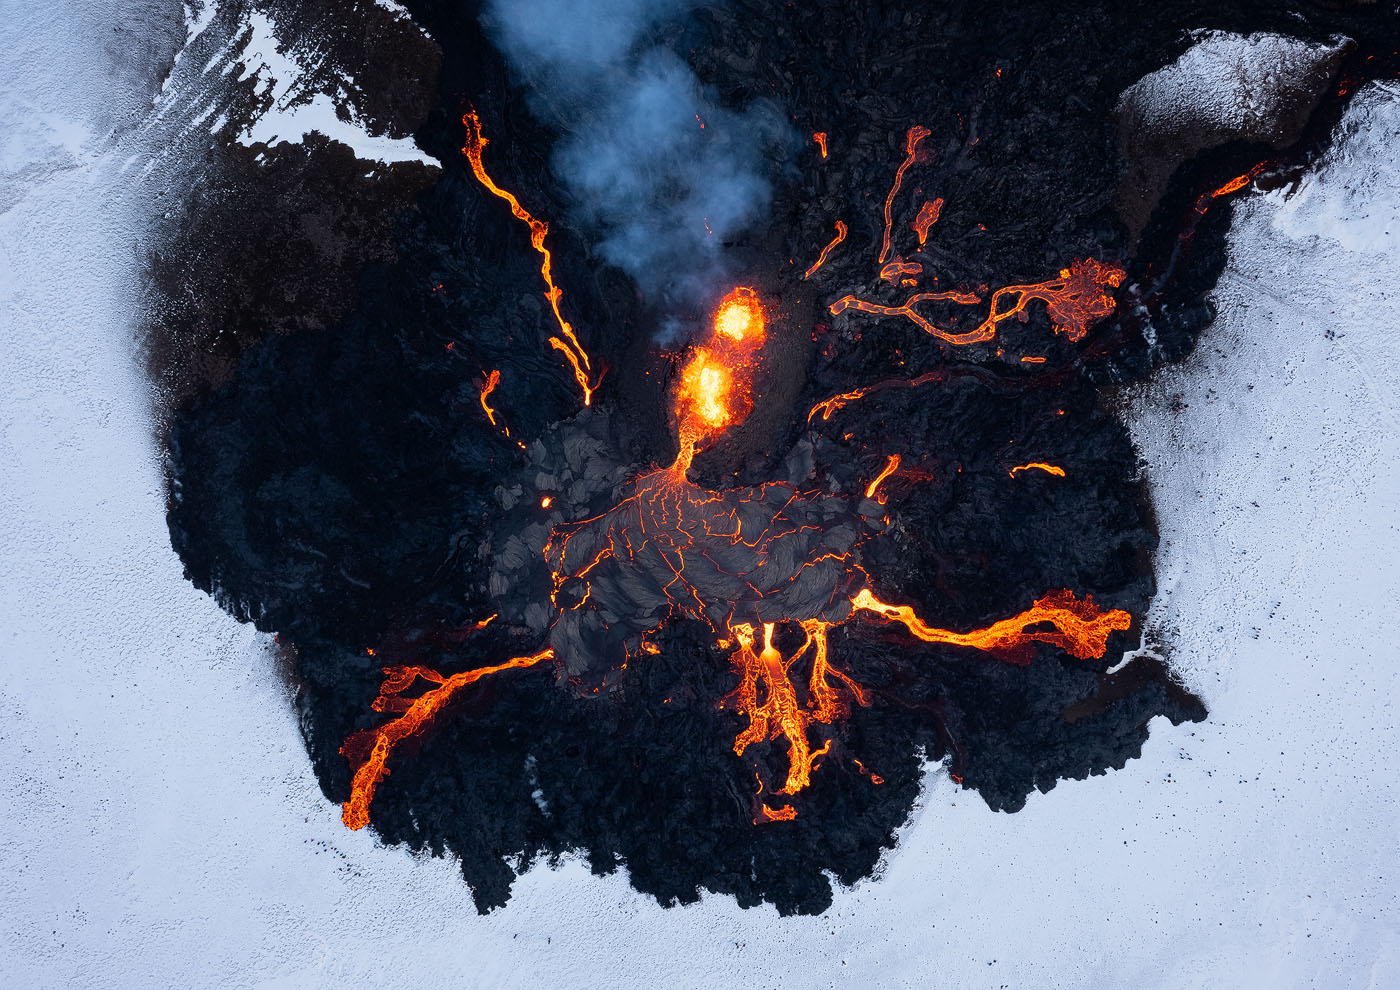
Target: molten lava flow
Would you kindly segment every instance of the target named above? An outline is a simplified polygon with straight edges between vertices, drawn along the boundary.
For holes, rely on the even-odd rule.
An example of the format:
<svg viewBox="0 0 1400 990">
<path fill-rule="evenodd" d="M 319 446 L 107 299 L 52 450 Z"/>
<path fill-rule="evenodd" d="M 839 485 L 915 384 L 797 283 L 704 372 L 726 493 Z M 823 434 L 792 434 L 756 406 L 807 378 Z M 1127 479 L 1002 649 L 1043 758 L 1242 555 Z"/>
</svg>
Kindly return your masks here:
<svg viewBox="0 0 1400 990">
<path fill-rule="evenodd" d="M 826 159 L 828 156 L 828 137 L 827 133 L 818 131 L 813 133 L 812 137 L 819 147 L 821 159 Z"/>
<path fill-rule="evenodd" d="M 878 774 L 868 770 L 859 759 L 853 758 L 852 762 L 861 773 L 868 776 L 873 784 L 879 785 L 884 783 L 884 778 Z"/>
<path fill-rule="evenodd" d="M 883 266 L 880 272 L 880 278 L 893 285 L 901 281 L 905 275 L 921 275 L 923 268 L 920 263 L 905 261 L 901 259 L 897 259 Z"/>
<path fill-rule="evenodd" d="M 857 401 L 876 391 L 888 388 L 903 388 L 916 387 L 933 382 L 946 380 L 946 373 L 942 371 L 932 371 L 912 379 L 894 378 L 833 396 L 814 405 L 806 417 L 809 423 L 819 411 L 824 421 L 829 420 L 834 413 L 850 403 Z"/>
<path fill-rule="evenodd" d="M 591 397 L 599 382 L 591 380 L 592 370 L 588 356 L 578 339 L 572 326 L 563 316 L 560 307 L 562 291 L 552 280 L 552 254 L 544 243 L 548 230 L 547 223 L 537 219 L 523 208 L 515 196 L 495 183 L 486 172 L 482 160 L 482 152 L 489 142 L 483 135 L 480 120 L 474 108 L 469 110 L 462 120 L 467 129 L 466 144 L 461 151 L 468 159 L 476 179 L 490 192 L 508 203 L 514 216 L 526 224 L 531 231 L 531 245 L 541 256 L 541 274 L 546 285 L 545 297 L 549 301 L 562 336 L 551 336 L 548 343 L 565 355 L 583 392 L 585 406 L 591 404 Z"/>
<path fill-rule="evenodd" d="M 1010 469 L 1009 475 L 1014 478 L 1018 472 L 1030 470 L 1038 470 L 1043 472 L 1061 477 L 1065 477 L 1066 473 L 1063 468 L 1043 462 L 1032 462 L 1016 466 Z"/>
<path fill-rule="evenodd" d="M 965 305 L 972 305 L 980 302 L 979 296 L 958 292 L 921 292 L 913 295 L 902 306 L 892 307 L 861 300 L 852 295 L 842 297 L 828 308 L 833 317 L 851 309 L 881 316 L 904 316 L 931 335 L 936 336 L 952 344 L 958 345 L 974 343 L 990 339 L 995 330 L 989 332 L 982 326 L 963 334 L 951 333 L 941 329 L 914 310 L 915 305 L 930 301 L 950 301 Z"/>
<path fill-rule="evenodd" d="M 879 601 L 867 587 L 851 599 L 854 609 L 874 612 L 887 620 L 901 622 L 912 635 L 923 641 L 971 648 L 994 653 L 1009 661 L 1024 664 L 1030 661 L 1029 645 L 1033 642 L 1044 642 L 1064 650 L 1079 659 L 1099 658 L 1105 653 L 1109 633 L 1129 629 L 1131 616 L 1123 610 L 1102 611 L 1088 595 L 1080 602 L 1070 590 L 1052 591 L 1021 613 L 984 628 L 965 633 L 931 627 L 918 618 L 911 607 L 890 605 Z M 1055 626 L 1053 630 L 1035 628 L 1045 624 Z"/>
<path fill-rule="evenodd" d="M 823 248 L 814 264 L 804 273 L 804 280 L 808 279 L 820 269 L 826 262 L 832 250 L 846 238 L 848 231 L 846 224 L 838 220 L 834 225 L 836 233 L 832 240 Z"/>
<path fill-rule="evenodd" d="M 705 348 L 698 348 L 682 372 L 678 397 L 686 411 L 686 420 L 699 424 L 704 432 L 720 430 L 730 424 L 733 413 L 730 406 L 734 383 L 732 373 Z"/>
<path fill-rule="evenodd" d="M 944 200 L 941 196 L 934 200 L 924 202 L 915 220 L 911 222 L 910 227 L 917 235 L 920 246 L 925 245 L 928 234 L 929 228 L 938 221 Z"/>
<path fill-rule="evenodd" d="M 1105 289 L 1117 288 L 1123 281 L 1126 271 L 1118 266 L 1089 259 L 1071 261 L 1070 267 L 1060 271 L 1059 278 L 1036 284 L 1003 287 L 994 293 L 989 316 L 982 326 L 994 329 L 996 324 L 1024 312 L 1029 303 L 1035 300 L 1043 301 L 1051 318 L 1053 332 L 1065 334 L 1071 342 L 1076 342 L 1084 336 L 1091 325 L 1110 315 L 1115 307 L 1115 300 Z M 1015 305 L 1005 311 L 1000 308 L 1002 300 L 1015 296 Z"/>
<path fill-rule="evenodd" d="M 446 677 L 424 666 L 396 666 L 383 668 L 385 679 L 372 705 L 373 711 L 401 713 L 398 718 L 376 729 L 359 732 L 347 738 L 340 751 L 350 762 L 353 773 L 351 795 L 343 805 L 342 820 L 352 830 L 363 828 L 369 821 L 368 809 L 378 782 L 388 773 L 386 763 L 397 743 L 427 727 L 458 690 L 488 675 L 511 669 L 529 667 L 553 657 L 553 650 L 546 648 L 535 654 L 514 658 L 498 665 L 467 671 Z M 400 695 L 420 678 L 437 686 L 412 701 Z"/>
<path fill-rule="evenodd" d="M 865 494 L 866 499 L 875 498 L 881 484 L 898 470 L 902 457 L 898 454 L 889 455 L 886 465 L 867 487 Z"/>
<path fill-rule="evenodd" d="M 1023 316 L 1031 302 L 1038 300 L 1044 302 L 1055 333 L 1064 333 L 1072 343 L 1080 340 L 1091 325 L 1111 314 L 1116 302 L 1107 290 L 1120 286 L 1125 274 L 1123 268 L 1091 259 L 1075 260 L 1054 279 L 1034 284 L 1007 286 L 994 291 L 988 317 L 974 329 L 961 333 L 944 330 L 915 311 L 913 306 L 927 301 L 948 300 L 966 305 L 980 302 L 979 298 L 970 294 L 953 292 L 914 294 L 901 307 L 886 306 L 862 300 L 852 295 L 841 298 L 828 308 L 832 315 L 839 315 L 850 308 L 879 316 L 904 316 L 928 333 L 956 346 L 988 341 L 995 336 L 998 324 L 1010 318 Z"/>
<path fill-rule="evenodd" d="M 488 403 L 488 397 L 492 394 L 499 384 L 501 379 L 501 374 L 499 370 L 491 370 L 480 392 L 480 403 L 487 416 L 489 421 L 493 426 L 497 426 L 496 412 Z M 505 436 L 509 437 L 509 428 L 502 427 Z"/>
<path fill-rule="evenodd" d="M 908 168 L 916 159 L 919 145 L 932 131 L 921 125 L 915 125 L 908 130 L 906 140 L 906 157 L 898 169 L 893 183 L 884 205 L 884 230 L 878 263 L 883 265 L 889 256 L 892 228 L 892 210 L 893 202 L 901 186 L 904 174 Z"/>
<path fill-rule="evenodd" d="M 830 739 L 817 749 L 812 749 L 807 731 L 812 724 L 830 724 L 848 711 L 844 697 L 828 680 L 834 675 L 862 706 L 870 704 L 866 691 L 844 674 L 829 666 L 827 659 L 827 631 L 832 623 L 810 619 L 801 623 L 807 639 L 791 658 L 785 660 L 773 643 L 774 623 L 763 623 L 763 649 L 754 651 L 755 629 L 750 623 L 737 623 L 730 628 L 737 646 L 730 659 L 741 683 L 721 701 L 721 706 L 734 709 L 750 720 L 736 738 L 733 751 L 740 756 L 753 743 L 782 738 L 788 742 L 789 773 L 779 794 L 793 795 L 807 786 L 818 759 L 829 751 Z M 807 706 L 799 704 L 796 689 L 787 671 L 811 647 L 813 654 Z M 764 692 L 763 702 L 759 702 L 760 686 Z"/>
<path fill-rule="evenodd" d="M 762 778 L 756 771 L 755 776 L 758 786 L 752 801 L 753 809 L 753 825 L 759 825 L 767 822 L 782 821 L 789 821 L 795 818 L 797 814 L 796 809 L 787 804 L 777 808 L 770 808 L 762 800 L 764 785 Z"/>
</svg>

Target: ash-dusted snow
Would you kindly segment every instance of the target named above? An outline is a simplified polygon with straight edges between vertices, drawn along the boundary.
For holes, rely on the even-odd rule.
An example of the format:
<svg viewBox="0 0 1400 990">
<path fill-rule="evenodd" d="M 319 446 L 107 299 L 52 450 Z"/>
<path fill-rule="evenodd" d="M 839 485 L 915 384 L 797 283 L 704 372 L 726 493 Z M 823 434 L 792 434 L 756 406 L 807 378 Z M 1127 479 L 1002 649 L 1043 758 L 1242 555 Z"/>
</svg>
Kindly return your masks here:
<svg viewBox="0 0 1400 990">
<path fill-rule="evenodd" d="M 1230 263 L 1217 291 L 1221 316 L 1190 360 L 1133 397 L 1129 421 L 1144 455 L 1164 539 L 1157 563 L 1162 593 L 1147 620 L 1212 709 L 1204 725 L 1155 725 L 1142 759 L 1120 772 L 1031 799 L 1022 813 L 998 816 L 931 767 L 925 799 L 879 877 L 842 893 L 825 916 L 784 918 L 722 898 L 665 911 L 618 876 L 596 879 L 577 863 L 528 872 L 507 908 L 479 918 L 452 863 L 379 847 L 370 832 L 348 833 L 320 794 L 265 642 L 187 585 L 167 540 L 158 456 L 131 339 L 146 178 L 123 163 L 155 154 L 156 130 L 106 134 L 97 108 L 65 105 L 44 155 L 27 157 L 22 194 L 0 213 L 0 693 L 0 983 L 13 987 L 238 986 L 573 987 L 682 986 L 1383 987 L 1400 985 L 1400 909 L 1396 897 L 1400 666 L 1396 644 L 1399 348 L 1400 92 L 1376 85 L 1349 110 L 1330 158 L 1295 188 L 1236 207 Z M 6 27 L 60 52 L 66 25 L 34 16 Z M 66 151 L 77 127 L 95 136 Z"/>
</svg>

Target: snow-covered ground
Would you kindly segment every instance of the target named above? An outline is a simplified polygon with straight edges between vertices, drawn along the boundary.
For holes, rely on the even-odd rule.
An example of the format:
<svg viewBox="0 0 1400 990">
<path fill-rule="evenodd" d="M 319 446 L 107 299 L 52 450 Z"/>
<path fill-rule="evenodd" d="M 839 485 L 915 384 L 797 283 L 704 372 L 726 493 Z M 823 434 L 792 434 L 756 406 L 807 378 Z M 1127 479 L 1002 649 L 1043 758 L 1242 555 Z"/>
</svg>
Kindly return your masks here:
<svg viewBox="0 0 1400 990">
<path fill-rule="evenodd" d="M 379 847 L 370 832 L 348 833 L 319 793 L 265 643 L 187 585 L 168 543 L 152 428 L 132 344 L 141 217 L 152 209 L 146 155 L 177 161 L 181 130 L 112 128 L 105 107 L 153 94 L 84 87 L 45 92 L 43 80 L 10 77 L 1 135 L 33 106 L 52 108 L 24 143 L 0 142 L 13 196 L 0 203 L 0 928 L 0 984 L 9 987 L 77 986 L 732 987 L 800 986 L 1025 987 L 1400 987 L 1400 782 L 1400 660 L 1395 643 L 1400 382 L 1400 91 L 1376 87 L 1358 97 L 1333 158 L 1293 192 L 1254 198 L 1237 211 L 1219 318 L 1192 359 L 1137 395 L 1130 420 L 1147 461 L 1163 535 L 1160 597 L 1150 618 L 1212 710 L 1208 722 L 1174 729 L 1159 719 L 1143 757 L 1118 773 L 1060 786 L 1014 815 L 996 815 L 933 769 L 925 799 L 879 877 L 841 894 L 824 917 L 780 919 L 770 907 L 742 912 L 724 897 L 665 911 L 617 878 L 594 879 L 578 864 L 528 873 L 507 908 L 479 918 L 452 864 Z M 50 7 L 4 0 L 6 31 L 25 32 L 26 46 L 76 60 L 84 51 Z"/>
</svg>

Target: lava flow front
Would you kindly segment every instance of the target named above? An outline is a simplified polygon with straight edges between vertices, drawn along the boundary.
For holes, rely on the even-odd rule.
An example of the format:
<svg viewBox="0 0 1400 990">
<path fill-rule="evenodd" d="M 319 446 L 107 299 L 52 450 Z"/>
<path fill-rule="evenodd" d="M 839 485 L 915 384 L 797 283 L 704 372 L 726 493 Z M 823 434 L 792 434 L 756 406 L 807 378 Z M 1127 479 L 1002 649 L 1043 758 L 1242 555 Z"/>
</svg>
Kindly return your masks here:
<svg viewBox="0 0 1400 990">
<path fill-rule="evenodd" d="M 831 754 L 835 726 L 855 705 L 870 706 L 873 695 L 829 659 L 828 631 L 860 615 L 879 623 L 897 623 L 919 641 L 972 649 L 1015 663 L 1030 663 L 1034 643 L 1047 644 L 1079 658 L 1102 657 L 1110 634 L 1130 627 L 1127 612 L 1103 609 L 1067 590 L 1051 590 L 1018 614 L 966 633 L 930 626 L 908 605 L 887 604 L 876 595 L 861 549 L 888 527 L 876 493 L 901 462 L 894 454 L 860 499 L 780 482 L 710 491 L 689 480 L 694 453 L 743 421 L 752 408 L 768 330 L 767 315 L 756 290 L 737 286 L 718 304 L 708 329 L 686 354 L 673 389 L 674 432 L 678 449 L 674 462 L 634 478 L 629 495 L 599 516 L 555 526 L 542 552 L 552 578 L 549 642 L 530 654 L 448 677 L 424 667 L 389 666 L 374 710 L 397 713 L 397 719 L 349 738 L 343 748 L 355 775 L 342 818 L 351 829 L 366 825 L 370 800 L 398 743 L 431 725 L 455 694 L 483 677 L 551 662 L 560 680 L 572 681 L 604 657 L 612 670 L 624 670 L 629 659 L 656 652 L 648 637 L 680 615 L 705 623 L 728 656 L 738 685 L 716 703 L 739 718 L 734 754 L 775 741 L 786 747 L 787 773 L 773 793 L 791 797 L 807 787 L 822 757 Z M 1119 285 L 1122 270 L 1091 260 L 1074 263 L 1053 281 L 1001 288 L 992 297 L 990 314 L 977 330 L 960 334 L 940 330 L 911 310 L 915 302 L 938 300 L 972 305 L 979 297 L 965 292 L 918 293 L 901 308 L 885 308 L 846 297 L 830 307 L 835 314 L 849 307 L 880 315 L 905 315 L 952 345 L 987 340 L 1002 320 L 1023 314 L 1032 299 L 1044 302 L 1057 328 L 1075 341 L 1114 305 L 1104 288 Z M 478 178 L 530 226 L 561 333 L 557 346 L 570 356 L 587 401 L 591 393 L 587 357 L 561 315 L 543 238 L 546 227 L 485 176 L 479 155 L 484 142 L 474 113 L 468 115 L 468 157 Z M 913 128 L 885 210 L 880 265 L 890 252 L 892 203 L 928 129 Z M 765 805 L 761 773 L 753 817 L 755 823 L 791 820 L 798 812 L 791 804 Z M 419 680 L 434 685 L 414 700 L 402 695 Z M 824 416 L 862 392 L 829 399 Z M 1035 462 L 1012 470 L 1034 469 L 1063 474 L 1059 468 Z M 838 223 L 838 238 L 827 246 L 810 276 L 847 231 Z M 900 276 L 917 273 L 918 265 L 898 261 Z M 931 374 L 903 383 L 910 386 L 937 379 Z M 806 679 L 793 676 L 801 659 Z"/>
</svg>

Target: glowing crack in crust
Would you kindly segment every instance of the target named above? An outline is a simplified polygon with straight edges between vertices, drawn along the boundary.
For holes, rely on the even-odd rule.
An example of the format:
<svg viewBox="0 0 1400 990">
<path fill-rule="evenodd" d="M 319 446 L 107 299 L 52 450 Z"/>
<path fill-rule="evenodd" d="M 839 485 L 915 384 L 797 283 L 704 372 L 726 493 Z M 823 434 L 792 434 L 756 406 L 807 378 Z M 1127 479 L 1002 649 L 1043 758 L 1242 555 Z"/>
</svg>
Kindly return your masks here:
<svg viewBox="0 0 1400 990">
<path fill-rule="evenodd" d="M 862 564 L 861 546 L 882 531 L 886 521 L 863 515 L 857 500 L 778 482 L 709 492 L 687 477 L 696 448 L 741 422 L 753 406 L 753 383 L 766 335 L 766 313 L 755 290 L 740 286 L 720 300 L 708 335 L 690 351 L 673 389 L 677 459 L 634 480 L 630 496 L 593 518 L 555 526 L 542 552 L 552 577 L 549 642 L 534 653 L 447 676 L 423 666 L 389 666 L 372 708 L 395 716 L 383 725 L 352 734 L 341 748 L 353 771 L 351 794 L 343 808 L 343 822 L 353 830 L 367 825 L 372 797 L 398 744 L 426 730 L 459 692 L 487 676 L 549 664 L 567 681 L 602 655 L 625 667 L 628 659 L 658 652 L 647 637 L 679 614 L 707 623 L 729 658 L 738 685 L 717 703 L 743 720 L 732 749 L 737 756 L 772 741 L 786 745 L 788 774 L 774 794 L 792 796 L 806 788 L 833 744 L 831 727 L 857 706 L 871 705 L 872 693 L 830 662 L 829 629 L 861 616 L 881 624 L 898 624 L 919 641 L 980 651 L 1018 665 L 1031 662 L 1035 643 L 1047 644 L 1082 659 L 1102 657 L 1111 633 L 1128 629 L 1132 619 L 1124 610 L 1105 610 L 1068 590 L 1051 590 L 1016 615 L 964 632 L 930 626 L 909 606 L 882 602 Z M 990 314 L 979 329 L 963 335 L 925 328 L 955 345 L 988 339 L 999 322 L 1022 313 L 1033 300 L 1044 302 L 1057 328 L 1076 341 L 1114 306 L 1102 287 L 1119 285 L 1122 270 L 1090 260 L 1074 263 L 1049 282 L 1005 287 L 993 294 Z M 559 291 L 550 278 L 544 227 L 487 177 L 479 164 L 483 142 L 475 112 L 468 114 L 468 156 L 479 179 L 529 225 L 563 338 L 550 341 L 570 356 L 587 403 L 592 394 L 587 357 L 558 310 Z M 924 321 L 910 307 L 934 299 L 974 305 L 976 295 L 947 292 L 916 294 L 905 306 L 890 310 L 847 297 L 832 306 L 833 314 L 850 308 Z M 880 383 L 837 396 L 812 408 L 824 418 L 877 387 L 917 386 L 943 377 L 936 371 L 913 379 Z M 893 198 L 928 129 L 910 128 L 905 157 L 885 206 L 886 227 L 880 262 L 888 255 Z M 796 807 L 764 803 L 764 778 L 755 770 L 754 824 L 793 820 Z M 865 490 L 867 508 L 901 460 L 892 454 Z M 799 630 L 802 641 L 785 656 L 779 639 Z M 431 686 L 415 699 L 403 695 L 421 681 Z M 804 685 L 792 673 L 801 659 L 808 667 Z M 1034 462 L 1011 470 L 1038 469 L 1058 473 L 1052 466 Z M 873 784 L 883 779 L 856 763 Z"/>
</svg>

